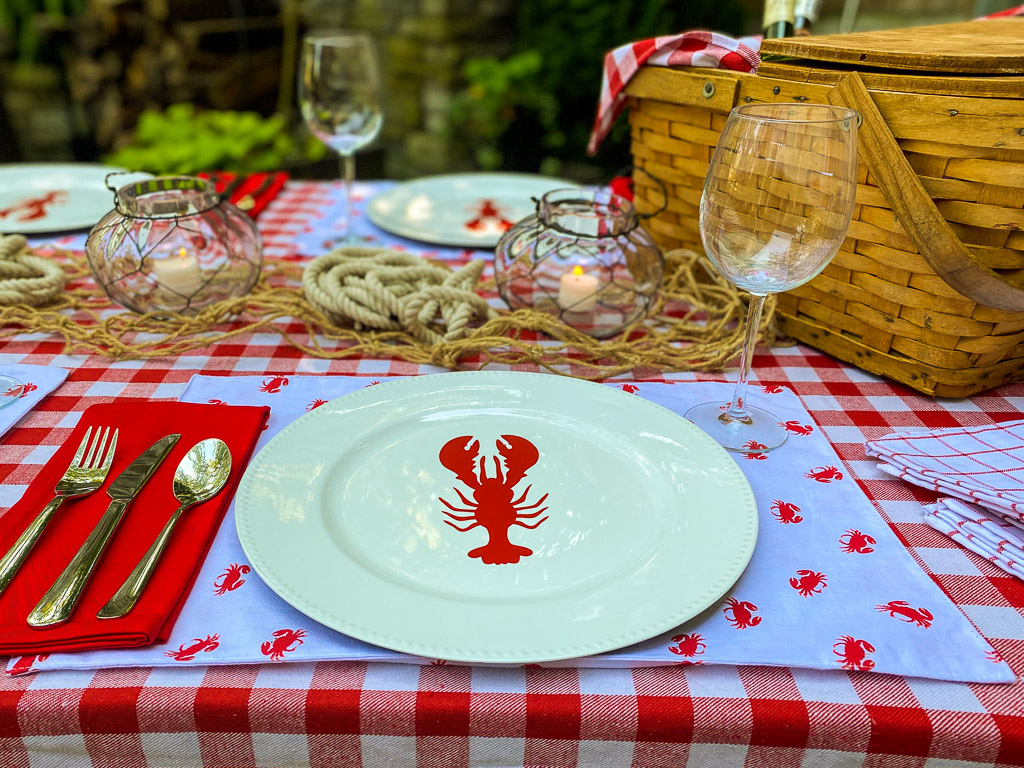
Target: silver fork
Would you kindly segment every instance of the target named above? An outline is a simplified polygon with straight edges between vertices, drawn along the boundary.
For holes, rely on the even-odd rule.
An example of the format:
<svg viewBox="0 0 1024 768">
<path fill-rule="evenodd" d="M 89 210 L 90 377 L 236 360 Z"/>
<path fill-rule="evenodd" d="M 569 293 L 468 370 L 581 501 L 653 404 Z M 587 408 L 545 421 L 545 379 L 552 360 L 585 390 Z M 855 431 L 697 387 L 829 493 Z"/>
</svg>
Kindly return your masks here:
<svg viewBox="0 0 1024 768">
<path fill-rule="evenodd" d="M 55 487 L 55 496 L 25 530 L 7 553 L 0 560 L 0 595 L 4 592 L 18 570 L 24 562 L 53 516 L 66 499 L 77 498 L 90 494 L 101 487 L 109 471 L 117 442 L 118 432 L 116 428 L 105 450 L 101 450 L 107 442 L 109 427 L 104 428 L 101 435 L 100 428 L 96 428 L 95 437 L 90 441 L 94 429 L 89 426 L 69 466 Z"/>
</svg>

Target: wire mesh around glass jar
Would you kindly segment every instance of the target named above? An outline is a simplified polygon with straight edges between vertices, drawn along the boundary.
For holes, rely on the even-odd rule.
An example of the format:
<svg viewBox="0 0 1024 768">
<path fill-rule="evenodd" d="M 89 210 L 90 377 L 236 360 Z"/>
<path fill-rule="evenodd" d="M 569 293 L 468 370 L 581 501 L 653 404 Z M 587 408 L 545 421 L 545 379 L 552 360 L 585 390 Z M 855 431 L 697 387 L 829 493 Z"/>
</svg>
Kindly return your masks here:
<svg viewBox="0 0 1024 768">
<path fill-rule="evenodd" d="M 605 190 L 562 189 L 547 193 L 537 203 L 537 212 L 514 225 L 500 240 L 495 250 L 495 280 L 499 293 L 511 309 L 530 308 L 556 316 L 568 325 L 597 339 L 616 335 L 633 322 L 646 316 L 655 303 L 664 272 L 664 260 L 659 248 L 642 226 L 630 200 Z"/>
<path fill-rule="evenodd" d="M 189 315 L 210 304 L 249 293 L 258 278 L 262 265 L 261 239 L 254 223 L 246 214 L 220 197 L 211 181 L 189 177 L 164 177 L 126 185 L 115 192 L 115 207 L 92 229 L 86 244 L 87 258 L 95 280 L 112 301 L 137 313 L 168 312 Z"/>
</svg>

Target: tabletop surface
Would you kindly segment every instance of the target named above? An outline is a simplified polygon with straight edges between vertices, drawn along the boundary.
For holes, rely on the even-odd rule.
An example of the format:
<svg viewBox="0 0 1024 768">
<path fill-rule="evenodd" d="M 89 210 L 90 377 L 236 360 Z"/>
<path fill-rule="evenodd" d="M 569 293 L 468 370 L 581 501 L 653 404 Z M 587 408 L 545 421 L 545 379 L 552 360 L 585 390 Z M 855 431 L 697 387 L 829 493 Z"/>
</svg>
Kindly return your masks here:
<svg viewBox="0 0 1024 768">
<path fill-rule="evenodd" d="M 635 669 L 502 669 L 467 666 L 326 663 L 59 672 L 0 678 L 0 766 L 452 766 L 659 768 L 666 766 L 760 766 L 797 767 L 916 766 L 923 768 L 1024 765 L 1024 686 L 950 683 L 857 672 L 713 665 Z M 974 425 L 1020 418 L 1024 385 L 1011 385 L 964 400 L 932 400 L 799 345 L 758 351 L 754 358 L 754 386 L 786 385 L 799 396 L 850 472 L 916 559 L 1019 675 L 1024 669 L 1024 584 L 923 524 L 920 505 L 937 497 L 879 472 L 865 454 L 864 443 L 899 428 Z M 92 355 L 65 355 L 60 338 L 30 333 L 0 342 L 0 361 L 70 368 L 69 379 L 4 438 L 0 448 L 0 507 L 12 505 L 90 405 L 120 398 L 176 399 L 195 373 L 384 376 L 440 372 L 438 368 L 385 359 L 326 360 L 303 357 L 276 333 L 247 333 L 196 354 L 118 363 Z M 291 183 L 259 218 L 266 258 L 303 261 L 334 247 L 342 204 L 337 184 Z M 387 235 L 360 217 L 356 227 L 367 245 L 398 245 L 411 252 L 464 263 L 474 252 L 439 248 Z M 726 380 L 730 376 L 680 373 L 653 380 Z M 52 239 L 60 248 L 82 247 L 83 234 Z M 358 184 L 357 207 L 381 185 Z"/>
</svg>

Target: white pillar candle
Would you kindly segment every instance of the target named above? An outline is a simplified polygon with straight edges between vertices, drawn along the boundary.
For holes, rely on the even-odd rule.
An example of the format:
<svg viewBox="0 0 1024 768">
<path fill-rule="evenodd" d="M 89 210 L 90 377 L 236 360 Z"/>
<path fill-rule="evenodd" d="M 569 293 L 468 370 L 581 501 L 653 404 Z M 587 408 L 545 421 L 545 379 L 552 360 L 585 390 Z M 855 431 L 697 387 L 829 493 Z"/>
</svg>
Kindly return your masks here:
<svg viewBox="0 0 1024 768">
<path fill-rule="evenodd" d="M 184 297 L 190 297 L 198 291 L 205 281 L 198 262 L 183 246 L 178 253 L 154 260 L 152 266 L 153 274 L 163 287 Z"/>
<path fill-rule="evenodd" d="M 563 274 L 561 278 L 558 296 L 558 303 L 563 310 L 574 312 L 587 312 L 593 310 L 596 305 L 599 283 L 597 276 L 584 273 L 582 267 L 576 265 L 572 270 Z"/>
</svg>

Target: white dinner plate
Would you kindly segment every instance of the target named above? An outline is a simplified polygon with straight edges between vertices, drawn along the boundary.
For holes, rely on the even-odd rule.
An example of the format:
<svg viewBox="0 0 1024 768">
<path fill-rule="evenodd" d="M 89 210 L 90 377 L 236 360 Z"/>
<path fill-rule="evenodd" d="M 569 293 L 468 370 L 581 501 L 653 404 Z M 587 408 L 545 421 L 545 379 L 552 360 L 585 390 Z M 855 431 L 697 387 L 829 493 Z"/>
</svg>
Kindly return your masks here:
<svg viewBox="0 0 1024 768">
<path fill-rule="evenodd" d="M 250 563 L 275 593 L 310 618 L 360 640 L 410 654 L 469 662 L 525 663 L 576 657 L 624 647 L 672 629 L 712 605 L 738 579 L 752 555 L 757 531 L 756 501 L 743 473 L 723 448 L 682 417 L 636 396 L 596 384 L 542 373 L 468 372 L 412 377 L 366 388 L 315 409 L 283 430 L 257 455 L 243 476 L 236 499 L 236 529 Z"/>
<path fill-rule="evenodd" d="M 124 172 L 121 168 L 90 164 L 45 164 L 14 164 L 0 165 L 0 232 L 8 234 L 47 233 L 91 228 L 108 212 L 114 208 L 113 193 L 105 186 L 105 178 L 109 173 Z M 116 187 L 153 176 L 145 173 L 133 173 L 129 175 L 113 177 L 112 183 Z"/>
<path fill-rule="evenodd" d="M 528 174 L 504 173 L 472 173 L 427 177 L 398 184 L 371 199 L 366 206 L 367 217 L 377 226 L 386 231 L 406 237 L 431 243 L 476 248 L 494 247 L 506 229 L 537 210 L 532 198 L 538 199 L 551 190 L 579 186 L 571 181 Z"/>
</svg>

